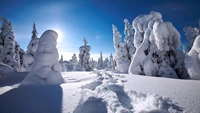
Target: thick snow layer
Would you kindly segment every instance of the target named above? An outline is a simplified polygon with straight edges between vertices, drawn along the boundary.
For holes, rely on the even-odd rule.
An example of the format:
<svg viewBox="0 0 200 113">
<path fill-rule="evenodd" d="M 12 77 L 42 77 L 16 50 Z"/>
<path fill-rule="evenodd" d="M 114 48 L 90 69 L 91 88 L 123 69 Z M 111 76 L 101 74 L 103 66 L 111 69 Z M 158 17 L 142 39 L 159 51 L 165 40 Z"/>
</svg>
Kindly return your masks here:
<svg viewBox="0 0 200 113">
<path fill-rule="evenodd" d="M 14 113 L 27 113 L 31 112 L 44 113 L 177 113 L 181 112 L 190 113 L 199 113 L 200 109 L 200 86 L 200 82 L 193 80 L 184 80 L 163 78 L 143 76 L 131 76 L 127 74 L 114 73 L 110 72 L 100 71 L 94 72 L 67 72 L 61 73 L 66 82 L 60 85 L 51 85 L 32 87 L 24 87 L 16 88 L 19 84 L 28 73 L 18 73 L 8 74 L 0 78 L 0 112 L 5 113 L 5 112 Z"/>
<path fill-rule="evenodd" d="M 58 61 L 58 51 L 56 47 L 57 43 L 56 41 L 58 36 L 56 32 L 51 30 L 46 30 L 42 35 L 39 42 L 38 47 L 36 51 L 33 63 L 30 71 L 26 78 L 23 80 L 20 86 L 29 85 L 39 85 L 56 84 L 60 84 L 64 82 L 63 77 L 62 79 L 60 65 Z"/>
<path fill-rule="evenodd" d="M 1 63 L 0 64 L 0 76 L 3 76 L 8 73 L 13 73 L 14 71 L 12 67 L 8 65 Z"/>
</svg>

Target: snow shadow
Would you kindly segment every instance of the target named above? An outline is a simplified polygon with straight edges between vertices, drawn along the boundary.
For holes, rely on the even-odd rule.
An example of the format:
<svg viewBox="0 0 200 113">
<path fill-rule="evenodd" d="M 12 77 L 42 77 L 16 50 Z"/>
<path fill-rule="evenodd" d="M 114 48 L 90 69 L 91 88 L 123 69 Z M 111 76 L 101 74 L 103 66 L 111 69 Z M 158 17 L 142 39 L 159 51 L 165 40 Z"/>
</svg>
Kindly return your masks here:
<svg viewBox="0 0 200 113">
<path fill-rule="evenodd" d="M 36 86 L 16 88 L 9 91 L 5 93 L 0 96 L 0 113 L 61 113 L 62 111 L 62 94 L 63 96 L 62 88 L 58 85 L 49 85 L 47 86 Z"/>
<path fill-rule="evenodd" d="M 91 90 L 94 91 L 95 90 L 97 86 L 101 85 L 103 83 L 100 81 L 94 81 L 96 82 L 92 82 L 83 86 L 82 88 L 86 88 Z"/>
<path fill-rule="evenodd" d="M 10 73 L 5 75 L 1 77 L 0 78 L 0 87 L 9 86 L 21 83 L 27 75 L 29 73 L 27 72 L 16 72 L 14 73 Z"/>
<path fill-rule="evenodd" d="M 107 113 L 106 103 L 104 102 L 102 98 L 89 97 L 84 103 L 78 105 L 74 111 L 72 112 L 75 113 Z"/>
</svg>

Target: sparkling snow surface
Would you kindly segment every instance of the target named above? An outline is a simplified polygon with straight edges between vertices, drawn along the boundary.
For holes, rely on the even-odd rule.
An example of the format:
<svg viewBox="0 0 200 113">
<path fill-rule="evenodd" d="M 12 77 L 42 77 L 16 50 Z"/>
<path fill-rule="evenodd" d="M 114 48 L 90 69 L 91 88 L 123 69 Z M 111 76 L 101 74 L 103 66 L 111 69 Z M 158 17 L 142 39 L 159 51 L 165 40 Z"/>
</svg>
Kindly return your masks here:
<svg viewBox="0 0 200 113">
<path fill-rule="evenodd" d="M 200 82 L 193 80 L 186 80 L 163 78 L 143 76 L 131 75 L 126 74 L 114 73 L 107 71 L 96 71 L 92 72 L 66 72 L 62 73 L 63 78 L 65 79 L 65 83 L 58 85 L 54 85 L 22 87 L 18 88 L 18 86 L 22 80 L 26 77 L 27 73 L 14 73 L 5 75 L 0 78 L 0 113 L 177 113 L 181 112 L 192 113 L 199 113 L 200 109 Z"/>
</svg>

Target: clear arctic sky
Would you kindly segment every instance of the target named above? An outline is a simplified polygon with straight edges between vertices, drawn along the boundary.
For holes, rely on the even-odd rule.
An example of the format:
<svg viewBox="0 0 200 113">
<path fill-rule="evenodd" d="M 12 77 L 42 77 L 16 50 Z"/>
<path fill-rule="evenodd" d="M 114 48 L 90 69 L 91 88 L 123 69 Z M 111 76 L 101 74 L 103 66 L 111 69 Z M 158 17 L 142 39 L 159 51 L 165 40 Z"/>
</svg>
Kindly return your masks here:
<svg viewBox="0 0 200 113">
<path fill-rule="evenodd" d="M 143 14 L 147 14 L 151 11 L 156 11 L 160 12 L 163 16 L 163 20 L 172 22 L 175 27 L 177 28 L 181 35 L 182 44 L 187 44 L 187 41 L 183 31 L 182 30 L 184 26 L 189 26 L 198 27 L 198 20 L 200 17 L 200 0 L 179 0 L 181 1 L 173 0 L 175 1 L 169 0 L 0 0 L 0 16 L 7 18 L 13 25 L 15 38 L 22 48 L 26 51 L 27 45 L 31 39 L 33 22 L 36 22 L 36 26 L 38 33 L 38 38 L 46 30 L 50 29 L 55 30 L 59 33 L 58 45 L 59 55 L 64 54 L 64 59 L 68 60 L 72 57 L 73 53 L 77 53 L 78 58 L 79 48 L 83 43 L 83 38 L 85 37 L 92 48 L 91 53 L 92 57 L 96 60 L 99 56 L 99 52 L 102 51 L 104 56 L 107 56 L 111 53 L 115 52 L 113 45 L 112 24 L 115 24 L 120 32 L 123 34 L 124 24 L 123 20 L 126 18 L 132 23 L 133 19 L 139 15 Z"/>
</svg>

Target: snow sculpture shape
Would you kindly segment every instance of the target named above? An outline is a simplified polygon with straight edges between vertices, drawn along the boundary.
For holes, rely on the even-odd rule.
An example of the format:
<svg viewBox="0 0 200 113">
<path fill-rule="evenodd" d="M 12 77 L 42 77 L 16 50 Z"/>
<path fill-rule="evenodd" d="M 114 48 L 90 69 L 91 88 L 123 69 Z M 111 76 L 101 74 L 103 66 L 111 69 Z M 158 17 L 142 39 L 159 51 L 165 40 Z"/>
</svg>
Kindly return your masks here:
<svg viewBox="0 0 200 113">
<path fill-rule="evenodd" d="M 36 51 L 34 61 L 30 71 L 26 78 L 23 80 L 20 86 L 29 85 L 41 85 L 56 84 L 60 84 L 64 82 L 64 80 L 61 75 L 61 71 L 60 66 L 58 60 L 58 51 L 56 47 L 57 43 L 56 41 L 57 39 L 57 34 L 55 31 L 51 30 L 46 30 L 42 35 L 40 39 L 38 47 Z"/>
<path fill-rule="evenodd" d="M 129 68 L 129 74 L 137 74 L 151 76 L 167 77 L 174 78 L 187 78 L 187 74 L 184 67 L 184 57 L 180 57 L 180 55 L 184 52 L 177 50 L 181 44 L 180 39 L 180 35 L 178 31 L 173 27 L 172 23 L 168 22 L 163 22 L 162 17 L 162 15 L 158 12 L 150 12 L 150 14 L 145 15 L 141 15 L 137 17 L 133 20 L 133 26 L 135 30 L 134 44 L 137 48 L 132 61 Z"/>
</svg>

